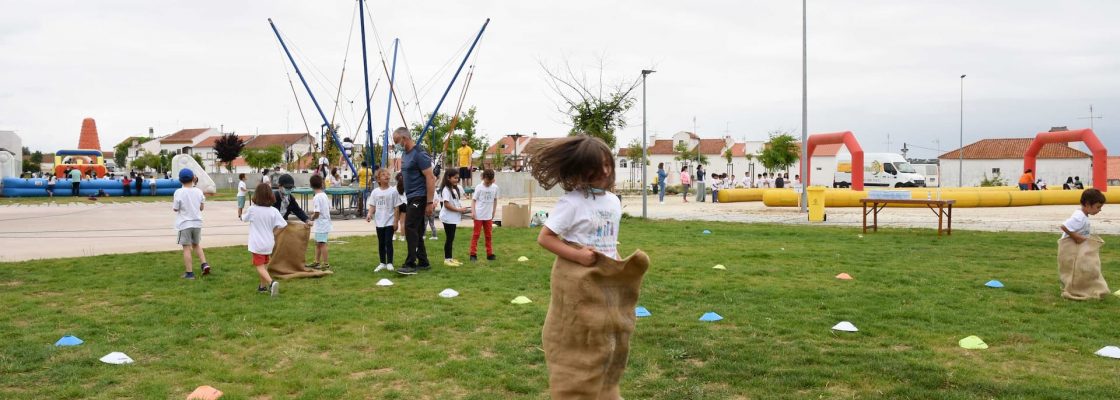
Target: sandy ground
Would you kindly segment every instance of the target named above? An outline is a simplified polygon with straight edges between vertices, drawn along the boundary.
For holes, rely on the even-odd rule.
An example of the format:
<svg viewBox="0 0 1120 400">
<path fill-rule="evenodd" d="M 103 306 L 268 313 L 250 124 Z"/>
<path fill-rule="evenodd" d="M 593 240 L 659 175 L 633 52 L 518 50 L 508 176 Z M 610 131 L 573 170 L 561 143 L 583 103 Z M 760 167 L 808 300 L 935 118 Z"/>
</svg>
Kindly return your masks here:
<svg viewBox="0 0 1120 400">
<path fill-rule="evenodd" d="M 173 223 L 174 217 L 168 203 L 137 203 L 112 204 L 30 205 L 0 206 L 0 261 L 19 261 L 33 259 L 75 257 L 106 254 L 178 250 Z M 809 225 L 804 214 L 799 214 L 796 208 L 769 208 L 758 202 L 717 204 L 710 203 L 682 202 L 678 195 L 660 205 L 653 196 L 648 203 L 648 217 L 655 219 L 702 220 Z M 1057 232 L 1056 228 L 1077 207 L 1068 205 L 1001 208 L 963 208 L 954 210 L 953 230 Z M 203 244 L 207 247 L 245 245 L 248 226 L 236 219 L 236 203 L 231 201 L 207 202 L 204 214 Z M 881 227 L 911 227 L 936 229 L 937 217 L 928 209 L 888 207 L 879 214 Z M 346 219 L 335 215 L 332 238 L 357 235 L 371 235 L 375 229 L 363 219 Z M 860 229 L 862 218 L 860 208 L 832 208 L 827 210 L 828 221 L 814 225 L 844 226 Z M 1093 231 L 1102 234 L 1120 234 L 1120 223 L 1107 205 L 1100 215 L 1093 217 Z M 623 199 L 624 212 L 637 217 L 642 214 L 641 196 L 629 196 Z M 534 211 L 551 209 L 556 198 L 537 198 L 531 203 Z M 503 199 L 502 204 L 509 202 L 527 204 L 529 199 Z"/>
</svg>

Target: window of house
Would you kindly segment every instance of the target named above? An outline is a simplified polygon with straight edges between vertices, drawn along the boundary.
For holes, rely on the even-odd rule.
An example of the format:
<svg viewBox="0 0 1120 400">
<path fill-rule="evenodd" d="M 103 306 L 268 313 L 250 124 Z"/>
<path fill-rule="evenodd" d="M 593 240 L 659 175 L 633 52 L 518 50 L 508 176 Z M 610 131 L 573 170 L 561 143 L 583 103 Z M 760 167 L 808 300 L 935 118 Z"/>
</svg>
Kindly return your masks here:
<svg viewBox="0 0 1120 400">
<path fill-rule="evenodd" d="M 624 158 L 620 158 L 619 161 L 619 167 L 622 168 L 627 168 L 628 164 L 628 160 Z"/>
<path fill-rule="evenodd" d="M 992 173 L 995 174 L 1000 174 L 1000 168 L 992 168 Z"/>
</svg>

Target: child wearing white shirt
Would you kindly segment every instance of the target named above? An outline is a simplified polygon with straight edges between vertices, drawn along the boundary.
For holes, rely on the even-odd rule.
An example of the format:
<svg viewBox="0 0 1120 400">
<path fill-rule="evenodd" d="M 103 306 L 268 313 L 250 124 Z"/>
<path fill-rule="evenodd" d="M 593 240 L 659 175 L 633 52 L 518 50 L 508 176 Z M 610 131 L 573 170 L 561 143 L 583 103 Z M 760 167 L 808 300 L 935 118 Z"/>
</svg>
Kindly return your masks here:
<svg viewBox="0 0 1120 400">
<path fill-rule="evenodd" d="M 439 217 L 444 227 L 445 236 L 444 253 L 445 257 L 444 261 L 444 265 L 451 266 L 462 266 L 461 262 L 453 257 L 453 247 L 456 229 L 462 218 L 462 215 L 470 212 L 470 207 L 462 207 L 460 199 L 462 195 L 462 190 L 459 186 L 460 179 L 458 170 L 454 169 L 448 169 L 445 173 L 440 186 L 439 197 L 441 200 L 442 208 L 439 213 Z"/>
<path fill-rule="evenodd" d="M 191 254 L 192 250 L 197 254 L 201 262 L 202 275 L 208 275 L 211 269 L 207 261 L 201 243 L 202 213 L 204 206 L 204 195 L 200 189 L 194 187 L 195 176 L 190 169 L 182 169 L 179 174 L 179 180 L 183 186 L 174 192 L 173 201 L 173 211 L 176 212 L 175 227 L 178 233 L 178 243 L 182 246 L 185 271 L 183 279 L 195 279 L 192 267 L 193 262 Z"/>
<path fill-rule="evenodd" d="M 278 295 L 278 282 L 272 279 L 266 269 L 275 246 L 275 237 L 288 224 L 277 208 L 273 207 L 275 199 L 271 186 L 267 183 L 261 183 L 255 189 L 252 199 L 252 204 L 242 216 L 242 221 L 249 223 L 248 249 L 252 256 L 252 263 L 259 275 L 259 284 L 257 289 L 259 293 L 268 293 L 272 296 Z"/>
<path fill-rule="evenodd" d="M 405 206 L 405 200 L 396 187 L 389 187 L 390 175 L 388 168 L 380 168 L 375 173 L 375 179 L 378 184 L 378 188 L 373 189 L 367 201 L 367 207 L 368 211 L 366 219 L 367 223 L 374 219 L 377 238 L 380 263 L 373 272 L 377 272 L 386 269 L 390 271 L 394 271 L 393 260 L 393 237 L 395 228 L 400 212 L 399 207 Z"/>
<path fill-rule="evenodd" d="M 310 179 L 310 185 L 314 191 L 314 196 L 312 200 L 312 213 L 311 217 L 312 225 L 312 233 L 316 248 L 316 254 L 314 263 L 307 266 L 316 269 L 330 269 L 328 247 L 328 236 L 332 229 L 331 216 L 330 217 L 331 202 L 324 190 L 324 180 L 322 176 L 318 175 L 312 175 Z"/>
<path fill-rule="evenodd" d="M 492 245 L 492 226 L 500 188 L 494 183 L 495 175 L 493 169 L 486 169 L 482 174 L 482 182 L 474 188 L 473 198 L 474 222 L 474 227 L 469 249 L 469 256 L 471 261 L 477 261 L 477 245 L 480 234 L 485 234 L 485 248 L 487 255 L 487 260 L 496 260 Z"/>
</svg>

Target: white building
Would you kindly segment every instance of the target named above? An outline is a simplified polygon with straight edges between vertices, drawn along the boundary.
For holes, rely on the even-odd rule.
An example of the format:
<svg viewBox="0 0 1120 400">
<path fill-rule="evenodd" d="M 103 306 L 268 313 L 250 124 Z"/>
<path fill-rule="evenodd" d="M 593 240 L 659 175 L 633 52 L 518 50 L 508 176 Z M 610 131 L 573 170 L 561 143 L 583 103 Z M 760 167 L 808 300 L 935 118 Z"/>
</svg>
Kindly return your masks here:
<svg viewBox="0 0 1120 400">
<path fill-rule="evenodd" d="M 963 147 L 963 162 L 959 150 L 954 150 L 939 156 L 942 187 L 978 187 L 983 179 L 999 175 L 1007 185 L 1016 185 L 1023 172 L 1024 155 L 1034 138 L 1008 138 L 1004 139 L 984 139 Z M 1050 187 L 1058 188 L 1066 181 L 1067 177 L 1080 177 L 1082 182 L 1092 182 L 1092 160 L 1089 154 L 1061 143 L 1051 143 L 1043 146 L 1037 157 L 1037 169 L 1034 173 L 1036 179 L 1043 179 Z"/>
<path fill-rule="evenodd" d="M 221 135 L 219 131 L 211 128 L 194 128 L 192 129 L 183 129 L 170 135 L 158 139 L 159 146 L 158 150 L 170 154 L 193 154 L 193 147 L 210 137 Z"/>
</svg>

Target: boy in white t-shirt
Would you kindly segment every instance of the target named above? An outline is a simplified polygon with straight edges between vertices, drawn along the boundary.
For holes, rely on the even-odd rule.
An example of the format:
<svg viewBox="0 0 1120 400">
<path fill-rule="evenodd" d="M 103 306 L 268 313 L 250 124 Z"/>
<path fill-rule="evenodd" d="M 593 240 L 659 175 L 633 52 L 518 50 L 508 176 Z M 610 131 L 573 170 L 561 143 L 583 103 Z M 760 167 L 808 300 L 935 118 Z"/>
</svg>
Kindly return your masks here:
<svg viewBox="0 0 1120 400">
<path fill-rule="evenodd" d="M 485 248 L 487 255 L 487 260 L 496 260 L 492 245 L 492 226 L 500 188 L 494 183 L 495 175 L 493 169 L 486 169 L 482 174 L 482 182 L 474 187 L 472 210 L 474 210 L 474 227 L 469 249 L 469 261 L 477 261 L 477 245 L 480 234 L 485 234 Z"/>
<path fill-rule="evenodd" d="M 367 201 L 367 214 L 366 221 L 375 220 L 375 226 L 378 243 L 378 249 L 380 264 L 375 268 L 374 273 L 386 269 L 393 272 L 393 238 L 394 228 L 400 212 L 398 207 L 406 205 L 405 199 L 394 187 L 389 187 L 390 175 L 388 168 L 380 168 L 374 174 L 379 187 L 373 189 Z"/>
<path fill-rule="evenodd" d="M 314 191 L 314 196 L 312 200 L 312 213 L 311 217 L 312 229 L 312 233 L 316 246 L 316 254 L 314 264 L 307 265 L 311 268 L 327 270 L 331 268 L 329 263 L 328 248 L 328 235 L 332 229 L 332 225 L 330 217 L 331 201 L 324 191 L 323 177 L 319 175 L 312 175 L 310 179 L 310 185 Z"/>
<path fill-rule="evenodd" d="M 183 247 L 183 258 L 185 270 L 183 279 L 195 279 L 192 267 L 192 250 L 197 254 L 201 262 L 202 275 L 208 275 L 211 269 L 206 260 L 203 249 L 200 245 L 202 221 L 202 212 L 204 205 L 204 195 L 200 189 L 194 187 L 194 173 L 189 169 L 182 169 L 179 174 L 179 180 L 183 186 L 174 192 L 173 199 L 173 211 L 176 212 L 175 227 L 178 233 L 178 243 Z"/>
<path fill-rule="evenodd" d="M 237 190 L 237 196 L 236 196 L 238 208 L 238 217 L 239 221 L 242 216 L 245 205 L 247 191 L 246 178 L 246 174 L 240 173 L 238 177 L 239 180 Z"/>
<path fill-rule="evenodd" d="M 1070 218 L 1065 221 L 1060 228 L 1063 233 L 1060 239 L 1070 238 L 1079 245 L 1089 238 L 1091 234 L 1089 216 L 1098 214 L 1106 201 L 1105 195 L 1097 189 L 1087 189 L 1082 194 L 1080 202 L 1082 206 L 1073 212 Z"/>
</svg>

